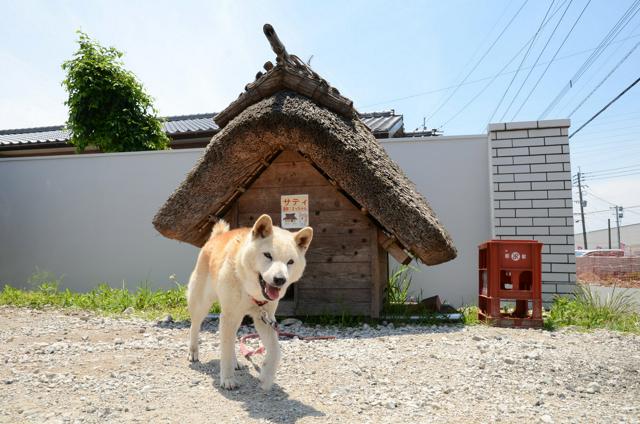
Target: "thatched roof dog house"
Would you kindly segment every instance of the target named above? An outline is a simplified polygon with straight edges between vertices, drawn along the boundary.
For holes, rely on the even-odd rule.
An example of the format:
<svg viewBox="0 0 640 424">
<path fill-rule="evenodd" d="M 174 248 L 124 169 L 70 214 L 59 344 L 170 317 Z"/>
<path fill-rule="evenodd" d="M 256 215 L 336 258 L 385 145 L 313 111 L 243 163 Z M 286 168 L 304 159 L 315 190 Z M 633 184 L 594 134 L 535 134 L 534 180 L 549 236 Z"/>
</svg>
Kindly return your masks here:
<svg viewBox="0 0 640 424">
<path fill-rule="evenodd" d="M 285 195 L 307 195 L 308 222 L 314 229 L 314 239 L 307 255 L 308 263 L 304 276 L 282 302 L 279 311 L 283 314 L 347 313 L 379 316 L 388 274 L 388 252 L 401 262 L 408 263 L 414 257 L 429 265 L 445 262 L 456 257 L 456 251 L 448 234 L 440 224 L 426 201 L 360 120 L 350 100 L 342 96 L 295 56 L 288 54 L 268 23 L 264 30 L 277 56 L 277 64 L 265 63 L 266 74 L 258 73 L 256 81 L 247 85 L 244 93 L 214 118 L 221 129 L 212 139 L 200 160 L 154 218 L 154 225 L 164 236 L 200 246 L 207 240 L 212 224 L 223 217 L 233 226 L 250 226 L 261 213 L 269 213 L 275 223 L 284 224 L 293 219 L 291 214 L 281 215 Z"/>
</svg>

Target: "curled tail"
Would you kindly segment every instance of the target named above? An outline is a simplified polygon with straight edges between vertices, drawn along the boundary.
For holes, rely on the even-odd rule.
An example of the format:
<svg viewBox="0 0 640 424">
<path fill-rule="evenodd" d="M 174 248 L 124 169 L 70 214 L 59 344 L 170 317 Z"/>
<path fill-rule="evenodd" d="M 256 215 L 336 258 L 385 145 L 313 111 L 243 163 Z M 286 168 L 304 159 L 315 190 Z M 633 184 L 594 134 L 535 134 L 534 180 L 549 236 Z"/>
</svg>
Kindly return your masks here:
<svg viewBox="0 0 640 424">
<path fill-rule="evenodd" d="M 229 224 L 225 221 L 221 219 L 213 226 L 211 234 L 209 240 L 210 240 L 230 230 Z"/>
</svg>

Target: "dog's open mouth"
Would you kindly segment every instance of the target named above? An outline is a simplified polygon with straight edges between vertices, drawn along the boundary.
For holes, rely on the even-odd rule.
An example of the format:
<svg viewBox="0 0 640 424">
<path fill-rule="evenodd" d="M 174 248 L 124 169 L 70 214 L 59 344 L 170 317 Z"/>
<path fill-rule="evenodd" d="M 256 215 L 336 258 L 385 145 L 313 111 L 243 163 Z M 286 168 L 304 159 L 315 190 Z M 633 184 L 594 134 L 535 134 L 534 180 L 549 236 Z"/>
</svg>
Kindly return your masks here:
<svg viewBox="0 0 640 424">
<path fill-rule="evenodd" d="M 268 300 L 275 300 L 279 298 L 280 288 L 275 287 L 267 283 L 263 278 L 261 274 L 259 274 L 259 282 L 262 292 L 263 296 Z"/>
</svg>

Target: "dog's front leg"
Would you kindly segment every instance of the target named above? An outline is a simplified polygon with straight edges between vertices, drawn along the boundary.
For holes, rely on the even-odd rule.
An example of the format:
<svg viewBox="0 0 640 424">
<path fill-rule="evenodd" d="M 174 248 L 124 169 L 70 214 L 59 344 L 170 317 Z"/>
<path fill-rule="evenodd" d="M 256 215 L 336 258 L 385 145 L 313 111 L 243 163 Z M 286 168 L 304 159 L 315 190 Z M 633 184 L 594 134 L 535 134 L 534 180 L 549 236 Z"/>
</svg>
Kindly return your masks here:
<svg viewBox="0 0 640 424">
<path fill-rule="evenodd" d="M 236 365 L 235 346 L 236 333 L 242 321 L 243 316 L 235 314 L 227 314 L 223 312 L 220 318 L 220 344 L 221 350 L 220 373 L 220 384 L 222 388 L 230 390 L 238 387 L 238 383 L 234 376 L 234 370 Z"/>
<path fill-rule="evenodd" d="M 266 350 L 266 355 L 262 365 L 259 378 L 261 382 L 261 388 L 265 390 L 270 389 L 274 381 L 276 372 L 281 359 L 281 352 L 277 332 L 270 326 L 266 324 L 259 318 L 254 320 L 255 327 Z M 275 322 L 275 319 L 272 315 L 270 318 Z"/>
</svg>

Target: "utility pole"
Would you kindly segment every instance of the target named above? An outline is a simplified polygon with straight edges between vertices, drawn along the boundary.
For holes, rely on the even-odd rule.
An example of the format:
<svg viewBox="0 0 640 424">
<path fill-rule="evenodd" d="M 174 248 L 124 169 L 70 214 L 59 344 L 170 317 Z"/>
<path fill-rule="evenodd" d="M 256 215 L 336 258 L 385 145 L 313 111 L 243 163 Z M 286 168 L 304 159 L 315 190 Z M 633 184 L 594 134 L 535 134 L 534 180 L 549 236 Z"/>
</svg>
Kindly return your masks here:
<svg viewBox="0 0 640 424">
<path fill-rule="evenodd" d="M 623 206 L 619 206 L 615 205 L 616 219 L 617 231 L 618 245 L 618 249 L 621 249 L 620 228 L 620 224 L 619 220 L 621 216 L 623 210 Z"/>
<path fill-rule="evenodd" d="M 611 239 L 611 221 L 612 220 L 608 219 L 608 248 L 610 249 L 612 248 Z"/>
<path fill-rule="evenodd" d="M 584 250 L 588 249 L 586 229 L 585 219 L 584 212 L 584 206 L 582 188 L 581 176 L 581 172 L 579 170 L 577 174 L 577 178 L 579 193 L 580 211 L 581 217 L 581 221 L 583 234 Z"/>
</svg>

